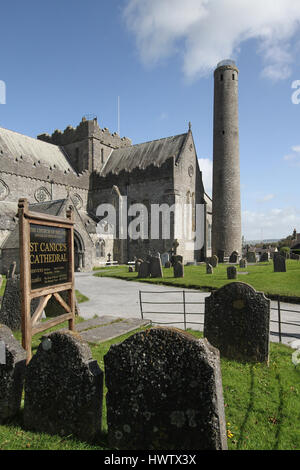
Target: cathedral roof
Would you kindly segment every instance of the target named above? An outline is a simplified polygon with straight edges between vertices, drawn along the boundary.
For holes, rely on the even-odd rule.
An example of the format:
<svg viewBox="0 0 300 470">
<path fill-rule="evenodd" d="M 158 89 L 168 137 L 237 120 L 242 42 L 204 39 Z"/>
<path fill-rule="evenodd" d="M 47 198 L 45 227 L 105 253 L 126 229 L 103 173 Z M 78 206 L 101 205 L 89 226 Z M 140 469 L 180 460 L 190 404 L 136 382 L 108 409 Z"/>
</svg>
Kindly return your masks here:
<svg viewBox="0 0 300 470">
<path fill-rule="evenodd" d="M 33 164 L 43 164 L 48 167 L 56 168 L 63 171 L 74 172 L 68 160 L 66 155 L 61 147 L 30 137 L 0 127 L 0 155 L 4 154 L 12 156 L 14 158 L 18 158 L 19 162 L 23 161 L 32 163 Z"/>
<path fill-rule="evenodd" d="M 160 166 L 168 159 L 172 157 L 178 158 L 188 135 L 188 133 L 178 135 L 135 145 L 117 149 L 113 151 L 102 169 L 101 173 L 102 177 L 112 173 L 118 174 L 122 171 L 130 172 L 136 168 L 140 169 L 144 169 L 151 165 Z"/>
</svg>

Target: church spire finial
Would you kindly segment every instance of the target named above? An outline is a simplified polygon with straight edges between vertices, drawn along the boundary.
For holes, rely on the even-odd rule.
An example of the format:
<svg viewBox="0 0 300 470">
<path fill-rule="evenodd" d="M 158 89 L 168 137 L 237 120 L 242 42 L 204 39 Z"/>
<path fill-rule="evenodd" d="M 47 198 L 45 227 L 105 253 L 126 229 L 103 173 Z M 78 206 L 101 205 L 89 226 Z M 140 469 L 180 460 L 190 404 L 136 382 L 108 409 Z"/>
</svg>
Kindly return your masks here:
<svg viewBox="0 0 300 470">
<path fill-rule="evenodd" d="M 189 121 L 189 132 L 191 132 L 191 130 L 192 126 L 191 121 Z"/>
</svg>

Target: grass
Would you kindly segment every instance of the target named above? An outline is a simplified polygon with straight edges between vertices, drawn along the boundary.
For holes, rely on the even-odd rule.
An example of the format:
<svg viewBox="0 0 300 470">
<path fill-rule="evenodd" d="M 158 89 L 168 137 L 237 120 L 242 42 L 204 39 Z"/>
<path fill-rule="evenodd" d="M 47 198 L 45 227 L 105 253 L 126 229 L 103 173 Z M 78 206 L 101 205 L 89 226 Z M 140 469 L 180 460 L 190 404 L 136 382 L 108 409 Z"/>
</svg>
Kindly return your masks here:
<svg viewBox="0 0 300 470">
<path fill-rule="evenodd" d="M 94 274 L 94 276 L 101 277 L 115 277 L 131 281 L 136 281 L 147 282 L 155 284 L 162 284 L 180 287 L 193 288 L 206 290 L 220 287 L 233 281 L 227 279 L 227 264 L 220 264 L 214 270 L 212 275 L 207 275 L 205 264 L 195 266 L 184 266 L 184 278 L 174 278 L 173 272 L 173 268 L 163 268 L 163 278 L 153 278 L 139 279 L 136 272 L 128 273 L 128 266 L 123 266 L 115 267 L 113 273 L 104 269 Z M 255 265 L 248 265 L 247 269 L 236 268 L 240 273 L 244 272 L 249 274 L 238 274 L 237 280 L 249 284 L 257 290 L 270 295 L 276 295 L 294 297 L 300 297 L 300 262 L 293 260 L 287 260 L 287 272 L 283 273 L 274 273 L 273 266 L 273 262 L 259 263 Z"/>
<path fill-rule="evenodd" d="M 77 290 L 75 290 L 75 295 L 78 302 L 78 303 L 82 303 L 87 301 L 90 299 L 79 291 Z"/>
<path fill-rule="evenodd" d="M 263 364 L 256 364 L 240 363 L 222 358 L 221 363 L 228 443 L 229 449 L 236 450 L 300 450 L 300 364 L 296 368 L 291 361 L 292 349 L 284 345 L 271 343 L 269 368 Z M 8 424 L 0 426 L 0 450 L 9 449 L 15 450 L 19 449 L 72 450 L 108 450 L 107 439 L 106 406 L 104 399 L 103 412 L 102 433 L 93 444 L 80 441 L 71 436 L 65 437 L 29 432 L 24 429 L 22 423 L 22 409 L 17 417 Z M 124 340 L 135 332 L 131 332 L 118 338 L 96 345 L 90 345 L 93 357 L 104 370 L 104 356 L 109 349 L 110 345 Z M 34 353 L 43 334 L 34 336 L 33 351 Z M 202 333 L 188 330 L 197 337 L 201 337 Z M 21 334 L 16 334 L 18 340 Z M 104 385 L 104 395 L 106 390 Z"/>
</svg>

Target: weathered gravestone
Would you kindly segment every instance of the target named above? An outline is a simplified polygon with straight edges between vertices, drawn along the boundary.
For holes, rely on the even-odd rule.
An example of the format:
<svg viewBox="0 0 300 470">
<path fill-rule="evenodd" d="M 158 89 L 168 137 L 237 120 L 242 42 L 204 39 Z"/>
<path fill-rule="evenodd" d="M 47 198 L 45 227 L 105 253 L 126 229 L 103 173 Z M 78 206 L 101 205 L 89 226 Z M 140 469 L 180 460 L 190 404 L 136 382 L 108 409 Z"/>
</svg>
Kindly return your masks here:
<svg viewBox="0 0 300 470">
<path fill-rule="evenodd" d="M 248 251 L 246 255 L 247 262 L 250 263 L 256 263 L 256 253 L 253 251 Z"/>
<path fill-rule="evenodd" d="M 138 275 L 139 278 L 146 278 L 150 276 L 150 263 L 147 261 L 144 261 L 140 264 L 139 268 Z"/>
<path fill-rule="evenodd" d="M 213 268 L 216 268 L 218 265 L 218 257 L 215 255 L 213 255 L 210 259 L 210 263 Z"/>
<path fill-rule="evenodd" d="M 169 261 L 168 260 L 165 264 L 165 268 L 170 268 L 171 266 L 171 262 Z"/>
<path fill-rule="evenodd" d="M 37 351 L 26 368 L 25 383 L 24 424 L 30 430 L 52 434 L 66 435 L 73 434 L 84 440 L 92 440 L 101 429 L 101 422 L 103 391 L 103 374 L 96 361 L 92 359 L 90 348 L 78 335 L 71 332 L 54 332 L 43 337 Z"/>
<path fill-rule="evenodd" d="M 7 326 L 0 324 L 0 424 L 5 422 L 16 414 L 20 410 L 22 392 L 24 380 L 26 364 L 26 353 L 14 337 L 11 331 Z"/>
<path fill-rule="evenodd" d="M 184 277 L 184 269 L 183 264 L 179 261 L 175 263 L 173 267 L 174 275 L 175 278 L 180 278 Z"/>
<path fill-rule="evenodd" d="M 268 362 L 269 348 L 270 308 L 270 300 L 265 297 L 263 293 L 257 292 L 250 286 L 244 283 L 238 282 L 228 284 L 213 292 L 205 301 L 204 335 L 212 345 L 219 349 L 221 355 L 231 359 L 254 362 Z"/>
<path fill-rule="evenodd" d="M 300 260 L 300 256 L 294 253 L 291 253 L 290 255 L 290 259 L 299 261 Z"/>
<path fill-rule="evenodd" d="M 137 259 L 135 262 L 135 272 L 138 272 L 139 271 L 139 267 L 143 261 L 142 259 Z"/>
<path fill-rule="evenodd" d="M 219 352 L 208 343 L 206 339 L 198 340 L 183 331 L 170 328 L 153 328 L 132 336 L 122 343 L 113 345 L 104 358 L 106 383 L 108 391 L 106 396 L 107 408 L 108 436 L 110 445 L 119 449 L 161 449 L 192 450 L 226 449 L 227 445 Z"/>
<path fill-rule="evenodd" d="M 218 250 L 217 256 L 220 263 L 224 263 L 225 251 L 223 250 Z"/>
<path fill-rule="evenodd" d="M 177 262 L 181 262 L 183 265 L 183 256 L 179 255 L 172 255 L 170 260 L 173 267 L 174 267 L 174 266 Z"/>
<path fill-rule="evenodd" d="M 133 271 L 134 273 L 134 270 L 132 266 L 129 266 L 128 272 L 132 273 Z"/>
<path fill-rule="evenodd" d="M 7 279 L 4 293 L 1 305 L 0 316 L 0 322 L 8 327 L 14 331 L 21 329 L 21 309 L 20 286 L 20 276 L 15 274 L 14 278 Z M 31 315 L 33 314 L 37 307 L 39 303 L 39 298 L 31 300 Z"/>
<path fill-rule="evenodd" d="M 227 268 L 227 278 L 230 279 L 237 279 L 237 270 L 235 266 L 231 266 Z"/>
<path fill-rule="evenodd" d="M 162 266 L 166 267 L 165 266 L 165 264 L 170 261 L 169 253 L 166 252 L 161 255 L 161 260 Z"/>
<path fill-rule="evenodd" d="M 206 274 L 213 274 L 213 268 L 211 264 L 207 263 L 206 264 Z"/>
<path fill-rule="evenodd" d="M 229 259 L 229 263 L 235 264 L 238 263 L 239 256 L 237 251 L 233 251 L 230 256 Z"/>
<path fill-rule="evenodd" d="M 150 264 L 150 276 L 154 278 L 161 277 L 163 277 L 162 265 L 160 257 L 151 257 Z"/>
<path fill-rule="evenodd" d="M 277 255 L 273 257 L 274 272 L 286 272 L 286 261 L 285 257 L 279 254 L 275 254 Z"/>
<path fill-rule="evenodd" d="M 242 269 L 245 269 L 247 266 L 247 260 L 243 258 L 244 259 L 241 259 L 239 263 L 239 267 Z"/>
<path fill-rule="evenodd" d="M 268 262 L 269 260 L 269 253 L 267 252 L 265 252 L 261 254 L 260 258 L 260 262 Z"/>
</svg>

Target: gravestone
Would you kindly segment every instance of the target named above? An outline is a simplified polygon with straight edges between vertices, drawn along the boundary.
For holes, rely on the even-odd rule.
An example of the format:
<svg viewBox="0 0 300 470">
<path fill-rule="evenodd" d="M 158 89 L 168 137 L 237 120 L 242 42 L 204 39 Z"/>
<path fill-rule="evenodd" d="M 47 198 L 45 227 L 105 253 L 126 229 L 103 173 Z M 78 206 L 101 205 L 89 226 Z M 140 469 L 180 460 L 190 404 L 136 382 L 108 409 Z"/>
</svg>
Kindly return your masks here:
<svg viewBox="0 0 300 470">
<path fill-rule="evenodd" d="M 143 261 L 142 259 L 137 259 L 135 262 L 135 272 L 138 272 L 139 271 L 139 267 Z"/>
<path fill-rule="evenodd" d="M 150 276 L 154 278 L 161 277 L 163 277 L 162 265 L 160 257 L 151 257 L 150 264 Z"/>
<path fill-rule="evenodd" d="M 291 253 L 290 255 L 290 259 L 299 261 L 300 260 L 300 256 L 294 253 Z"/>
<path fill-rule="evenodd" d="M 101 424 L 103 384 L 103 374 L 96 361 L 92 359 L 90 348 L 78 335 L 71 332 L 54 332 L 44 336 L 37 351 L 26 368 L 25 381 L 24 424 L 28 430 L 53 434 L 66 435 L 73 434 L 83 440 L 92 440 L 101 431 Z"/>
<path fill-rule="evenodd" d="M 181 262 L 183 265 L 183 256 L 179 255 L 172 255 L 170 260 L 173 267 L 174 267 L 174 266 L 177 262 Z"/>
<path fill-rule="evenodd" d="M 169 253 L 166 252 L 162 254 L 161 257 L 161 262 L 163 267 L 165 267 L 165 265 L 168 261 L 169 263 L 170 256 L 169 258 Z"/>
<path fill-rule="evenodd" d="M 134 270 L 132 266 L 129 266 L 128 272 L 130 273 L 134 272 Z"/>
<path fill-rule="evenodd" d="M 26 364 L 26 353 L 14 337 L 11 330 L 7 326 L 0 324 L 0 425 L 12 417 L 19 411 L 21 403 L 22 392 L 24 380 Z"/>
<path fill-rule="evenodd" d="M 219 261 L 219 263 L 224 263 L 225 251 L 223 250 L 218 250 L 217 256 Z"/>
<path fill-rule="evenodd" d="M 224 408 L 219 352 L 204 339 L 197 340 L 195 337 L 180 330 L 169 328 L 155 328 L 133 335 L 122 343 L 111 346 L 104 358 L 106 383 L 108 391 L 106 396 L 107 404 L 108 439 L 112 448 L 122 449 L 205 450 L 227 448 Z"/>
<path fill-rule="evenodd" d="M 230 256 L 229 259 L 229 263 L 235 264 L 239 262 L 238 261 L 239 256 L 237 251 L 233 251 Z"/>
<path fill-rule="evenodd" d="M 241 259 L 239 263 L 239 267 L 242 269 L 245 269 L 247 266 L 247 260 L 243 258 L 244 259 Z"/>
<path fill-rule="evenodd" d="M 213 268 L 216 268 L 218 265 L 218 257 L 215 255 L 213 255 L 210 259 L 210 263 Z"/>
<path fill-rule="evenodd" d="M 144 261 L 140 264 L 139 268 L 138 275 L 139 278 L 146 278 L 150 276 L 150 263 L 147 261 Z"/>
<path fill-rule="evenodd" d="M 256 263 L 256 253 L 253 251 L 248 251 L 246 255 L 247 262 L 250 263 Z"/>
<path fill-rule="evenodd" d="M 235 266 L 231 266 L 227 268 L 227 278 L 230 279 L 237 279 L 237 270 Z"/>
<path fill-rule="evenodd" d="M 165 264 L 165 268 L 170 268 L 171 266 L 171 262 L 169 261 L 168 260 Z"/>
<path fill-rule="evenodd" d="M 273 259 L 274 271 L 275 272 L 286 272 L 286 261 L 285 257 L 281 256 L 280 254 L 276 254 Z"/>
<path fill-rule="evenodd" d="M 7 279 L 13 279 L 15 277 L 16 265 L 16 261 L 12 262 L 14 263 L 11 263 L 7 273 Z"/>
<path fill-rule="evenodd" d="M 173 267 L 174 274 L 174 278 L 183 278 L 184 276 L 184 269 L 183 264 L 179 261 L 175 263 Z"/>
<path fill-rule="evenodd" d="M 261 254 L 260 258 L 260 262 L 268 262 L 270 258 L 269 255 L 269 253 L 267 252 L 265 252 Z"/>
<path fill-rule="evenodd" d="M 7 279 L 4 293 L 1 305 L 0 316 L 0 323 L 5 325 L 14 331 L 21 329 L 21 310 L 20 287 L 20 276 L 15 274 L 14 278 Z M 39 298 L 31 300 L 31 315 L 33 314 L 37 307 L 39 303 Z"/>
<path fill-rule="evenodd" d="M 213 268 L 211 264 L 207 263 L 206 264 L 206 274 L 213 274 Z"/>
<path fill-rule="evenodd" d="M 257 292 L 247 284 L 239 282 L 235 282 L 226 285 L 219 289 L 212 292 L 210 296 L 205 299 L 204 335 L 212 345 L 219 349 L 221 355 L 231 359 L 254 362 L 268 362 L 269 348 L 270 312 L 270 300 L 265 297 L 263 293 Z"/>
</svg>

